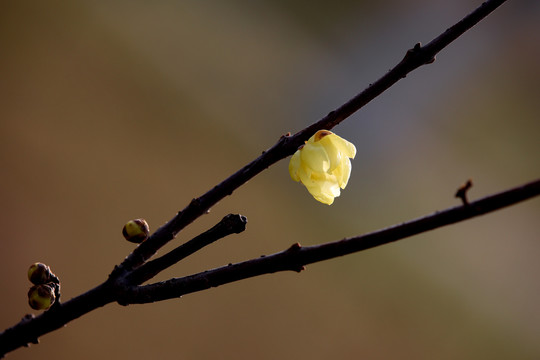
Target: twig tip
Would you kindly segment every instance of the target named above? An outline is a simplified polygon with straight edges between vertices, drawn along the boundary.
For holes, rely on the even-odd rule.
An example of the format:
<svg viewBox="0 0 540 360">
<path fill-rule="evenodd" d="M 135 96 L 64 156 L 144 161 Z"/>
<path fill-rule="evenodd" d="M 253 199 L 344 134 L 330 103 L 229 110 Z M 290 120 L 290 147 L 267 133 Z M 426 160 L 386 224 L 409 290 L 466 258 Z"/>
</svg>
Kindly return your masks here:
<svg viewBox="0 0 540 360">
<path fill-rule="evenodd" d="M 455 194 L 455 197 L 461 199 L 463 203 L 463 205 L 468 205 L 469 203 L 467 198 L 467 194 L 468 190 L 472 187 L 473 184 L 471 179 L 468 179 L 466 183 L 462 184 L 458 189 Z"/>
</svg>

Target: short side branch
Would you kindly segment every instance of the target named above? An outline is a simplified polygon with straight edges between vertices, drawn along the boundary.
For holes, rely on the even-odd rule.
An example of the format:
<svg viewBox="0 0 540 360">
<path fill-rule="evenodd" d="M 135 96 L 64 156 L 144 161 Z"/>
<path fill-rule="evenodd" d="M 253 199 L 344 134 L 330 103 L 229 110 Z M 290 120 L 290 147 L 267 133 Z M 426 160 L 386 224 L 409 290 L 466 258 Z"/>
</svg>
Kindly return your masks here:
<svg viewBox="0 0 540 360">
<path fill-rule="evenodd" d="M 126 277 L 126 282 L 131 285 L 138 285 L 152 278 L 159 273 L 206 246 L 226 236 L 236 233 L 240 233 L 244 231 L 247 223 L 247 218 L 241 215 L 229 214 L 224 217 L 220 222 L 210 229 L 178 247 L 166 254 L 154 260 L 148 262 L 135 270 Z"/>
</svg>

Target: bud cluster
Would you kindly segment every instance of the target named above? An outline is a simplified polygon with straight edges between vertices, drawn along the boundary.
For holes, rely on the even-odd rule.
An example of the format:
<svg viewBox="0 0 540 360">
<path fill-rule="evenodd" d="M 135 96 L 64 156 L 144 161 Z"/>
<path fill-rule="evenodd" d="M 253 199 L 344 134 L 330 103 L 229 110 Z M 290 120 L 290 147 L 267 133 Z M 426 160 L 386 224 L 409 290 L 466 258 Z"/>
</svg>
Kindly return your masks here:
<svg viewBox="0 0 540 360">
<path fill-rule="evenodd" d="M 28 299 L 30 307 L 36 310 L 48 310 L 59 298 L 60 281 L 57 276 L 51 272 L 50 267 L 40 262 L 32 264 L 28 271 L 28 278 L 33 285 L 28 292 Z"/>
</svg>

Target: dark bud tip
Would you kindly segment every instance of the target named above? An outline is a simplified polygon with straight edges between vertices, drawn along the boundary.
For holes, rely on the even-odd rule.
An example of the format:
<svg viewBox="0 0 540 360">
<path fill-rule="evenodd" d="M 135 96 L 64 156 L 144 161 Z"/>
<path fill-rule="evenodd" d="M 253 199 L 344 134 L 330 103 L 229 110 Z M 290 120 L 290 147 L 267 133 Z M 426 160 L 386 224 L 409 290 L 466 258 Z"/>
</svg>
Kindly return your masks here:
<svg viewBox="0 0 540 360">
<path fill-rule="evenodd" d="M 44 284 L 52 281 L 53 275 L 49 267 L 45 264 L 38 262 L 30 266 L 28 273 L 28 278 L 34 285 Z"/>
</svg>

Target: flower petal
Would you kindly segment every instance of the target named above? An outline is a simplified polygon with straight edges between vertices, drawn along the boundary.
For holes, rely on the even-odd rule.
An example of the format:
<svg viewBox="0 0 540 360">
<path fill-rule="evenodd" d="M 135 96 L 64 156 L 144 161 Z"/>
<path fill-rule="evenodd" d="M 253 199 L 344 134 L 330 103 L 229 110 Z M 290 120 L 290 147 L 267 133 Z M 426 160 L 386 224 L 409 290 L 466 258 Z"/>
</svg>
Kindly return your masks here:
<svg viewBox="0 0 540 360">
<path fill-rule="evenodd" d="M 330 167 L 330 160 L 327 153 L 325 149 L 321 144 L 317 143 L 311 143 L 307 142 L 300 152 L 301 162 L 311 169 L 315 172 L 326 172 Z"/>
<path fill-rule="evenodd" d="M 339 148 L 337 148 L 331 138 L 338 135 L 332 134 L 322 137 L 319 141 L 319 143 L 325 150 L 329 159 L 330 163 L 329 169 L 326 171 L 331 172 L 338 167 L 343 157 Z"/>
<path fill-rule="evenodd" d="M 297 182 L 301 180 L 300 179 L 298 175 L 298 171 L 301 165 L 300 152 L 300 150 L 297 150 L 293 155 L 290 160 L 289 165 L 289 172 L 292 179 Z"/>
<path fill-rule="evenodd" d="M 323 203 L 328 204 L 333 203 L 333 198 L 340 195 L 340 190 L 335 176 L 330 174 L 324 173 L 311 172 L 310 177 L 308 174 L 309 169 L 302 168 L 299 172 L 300 177 L 302 182 L 313 197 L 317 200 Z"/>
<path fill-rule="evenodd" d="M 356 147 L 351 143 L 335 134 L 331 134 L 331 135 L 324 137 L 329 139 L 327 140 L 332 142 L 332 143 L 338 150 L 340 152 L 344 155 L 350 158 L 354 158 L 356 154 Z"/>
<path fill-rule="evenodd" d="M 343 190 L 346 186 L 350 177 L 351 171 L 352 166 L 349 158 L 345 157 L 338 167 L 337 167 L 333 173 L 336 177 L 337 178 L 337 182 Z"/>
<path fill-rule="evenodd" d="M 335 197 L 339 195 L 339 188 L 336 183 L 328 181 L 321 181 L 317 182 L 311 186 L 306 186 L 307 189 L 313 197 L 317 200 L 321 202 L 329 205 L 333 203 Z"/>
</svg>

